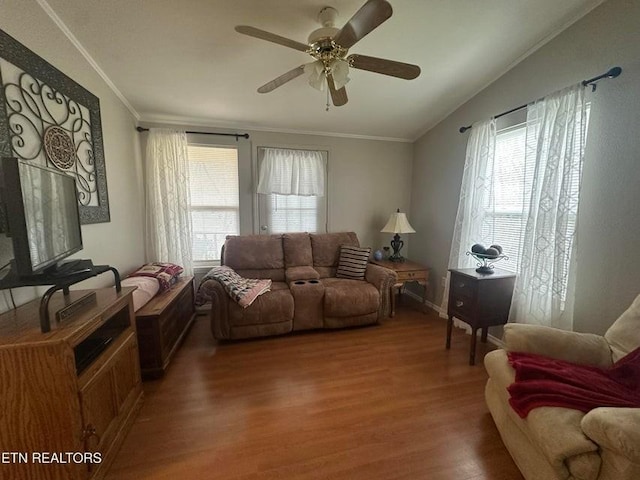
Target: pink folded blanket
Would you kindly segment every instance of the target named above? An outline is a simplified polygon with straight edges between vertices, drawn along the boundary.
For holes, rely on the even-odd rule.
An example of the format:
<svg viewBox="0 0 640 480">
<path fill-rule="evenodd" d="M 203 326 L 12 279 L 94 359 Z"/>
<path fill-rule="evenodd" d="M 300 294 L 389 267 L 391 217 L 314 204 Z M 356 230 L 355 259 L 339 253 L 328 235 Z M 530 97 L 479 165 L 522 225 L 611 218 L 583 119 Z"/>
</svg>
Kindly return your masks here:
<svg viewBox="0 0 640 480">
<path fill-rule="evenodd" d="M 570 408 L 586 412 L 598 407 L 627 407 L 636 408 L 640 407 L 640 347 L 625 356 L 609 368 L 604 369 L 593 366 L 587 366 L 528 353 L 508 352 L 509 361 L 516 373 L 515 382 L 507 388 L 511 396 L 509 403 L 521 418 L 525 418 L 532 409 L 543 406 L 554 406 Z"/>
<path fill-rule="evenodd" d="M 270 290 L 272 281 L 269 279 L 246 279 L 237 274 L 234 270 L 227 266 L 219 266 L 212 269 L 208 272 L 201 282 L 196 299 L 196 305 L 202 305 L 210 301 L 206 292 L 206 280 L 211 279 L 217 280 L 224 288 L 230 297 L 242 307 L 245 308 L 252 304 L 258 296 Z"/>
</svg>

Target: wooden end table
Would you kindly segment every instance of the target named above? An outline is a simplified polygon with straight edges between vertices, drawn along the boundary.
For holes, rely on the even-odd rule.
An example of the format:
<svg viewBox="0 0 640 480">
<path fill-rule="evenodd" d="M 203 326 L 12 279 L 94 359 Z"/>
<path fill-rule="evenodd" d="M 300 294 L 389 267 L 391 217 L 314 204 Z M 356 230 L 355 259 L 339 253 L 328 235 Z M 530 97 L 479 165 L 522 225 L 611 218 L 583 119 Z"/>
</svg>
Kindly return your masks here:
<svg viewBox="0 0 640 480">
<path fill-rule="evenodd" d="M 446 348 L 450 349 L 453 318 L 456 317 L 471 326 L 469 365 L 475 365 L 475 355 L 477 330 L 482 329 L 481 341 L 486 344 L 488 332 L 488 327 L 505 324 L 508 320 L 516 275 L 509 271 L 494 269 L 493 274 L 484 274 L 476 272 L 473 268 L 467 269 L 451 269 L 448 305 L 448 314 Z"/>
<path fill-rule="evenodd" d="M 418 263 L 407 260 L 403 262 L 394 262 L 387 260 L 372 260 L 371 263 L 387 268 L 396 272 L 398 276 L 398 280 L 395 284 L 391 286 L 391 317 L 395 316 L 395 289 L 399 288 L 400 294 L 404 293 L 404 286 L 406 282 L 415 282 L 423 286 L 423 313 L 426 313 L 426 298 L 429 281 L 429 268 Z"/>
</svg>

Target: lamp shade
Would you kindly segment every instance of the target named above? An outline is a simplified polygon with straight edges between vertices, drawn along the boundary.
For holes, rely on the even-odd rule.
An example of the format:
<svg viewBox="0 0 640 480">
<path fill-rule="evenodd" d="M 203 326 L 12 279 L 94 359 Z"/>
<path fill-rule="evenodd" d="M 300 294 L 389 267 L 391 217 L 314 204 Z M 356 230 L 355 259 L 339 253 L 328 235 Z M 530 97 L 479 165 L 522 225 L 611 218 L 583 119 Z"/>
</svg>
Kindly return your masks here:
<svg viewBox="0 0 640 480">
<path fill-rule="evenodd" d="M 416 233 L 409 223 L 405 214 L 398 211 L 393 213 L 392 213 L 387 223 L 380 232 L 385 233 L 394 233 L 398 234 L 411 233 Z"/>
</svg>

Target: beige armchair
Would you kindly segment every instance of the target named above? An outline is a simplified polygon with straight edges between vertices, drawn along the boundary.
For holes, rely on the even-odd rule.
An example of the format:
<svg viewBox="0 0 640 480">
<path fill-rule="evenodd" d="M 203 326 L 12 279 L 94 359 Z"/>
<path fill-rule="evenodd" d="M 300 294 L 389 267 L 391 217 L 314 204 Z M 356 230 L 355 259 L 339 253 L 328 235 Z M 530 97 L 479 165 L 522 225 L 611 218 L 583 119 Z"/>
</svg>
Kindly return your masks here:
<svg viewBox="0 0 640 480">
<path fill-rule="evenodd" d="M 516 378 L 507 358 L 507 351 L 531 352 L 576 363 L 607 367 L 640 346 L 640 295 L 630 307 L 617 319 L 604 336 L 564 331 L 547 327 L 518 324 L 506 324 L 503 339 L 506 350 L 496 350 L 486 355 L 484 363 L 490 377 L 485 388 L 486 402 L 504 442 L 526 480 L 565 480 L 569 479 L 592 480 L 640 480 L 640 408 L 597 408 L 587 413 L 561 407 L 544 407 L 533 409 L 524 420 L 509 405 L 507 388 Z"/>
</svg>

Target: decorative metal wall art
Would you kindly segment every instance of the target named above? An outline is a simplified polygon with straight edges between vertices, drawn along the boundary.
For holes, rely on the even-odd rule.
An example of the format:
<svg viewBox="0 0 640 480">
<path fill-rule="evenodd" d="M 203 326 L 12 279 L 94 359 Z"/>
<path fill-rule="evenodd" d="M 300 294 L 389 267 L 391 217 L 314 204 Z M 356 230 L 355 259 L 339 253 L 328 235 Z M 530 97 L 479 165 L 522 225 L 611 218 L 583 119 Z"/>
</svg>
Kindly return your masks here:
<svg viewBox="0 0 640 480">
<path fill-rule="evenodd" d="M 64 171 L 76 179 L 82 224 L 101 223 L 110 221 L 99 99 L 94 95 L 0 29 L 0 157 L 15 157 Z"/>
</svg>

